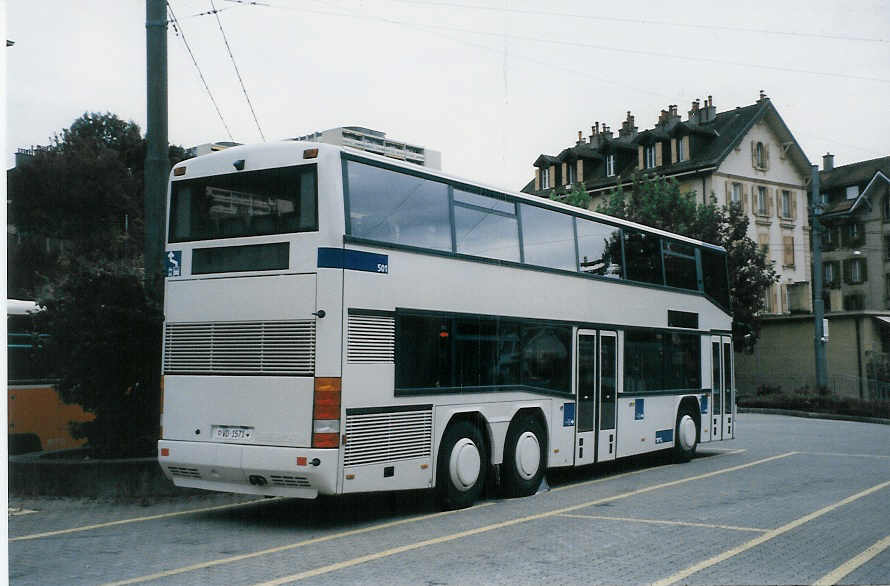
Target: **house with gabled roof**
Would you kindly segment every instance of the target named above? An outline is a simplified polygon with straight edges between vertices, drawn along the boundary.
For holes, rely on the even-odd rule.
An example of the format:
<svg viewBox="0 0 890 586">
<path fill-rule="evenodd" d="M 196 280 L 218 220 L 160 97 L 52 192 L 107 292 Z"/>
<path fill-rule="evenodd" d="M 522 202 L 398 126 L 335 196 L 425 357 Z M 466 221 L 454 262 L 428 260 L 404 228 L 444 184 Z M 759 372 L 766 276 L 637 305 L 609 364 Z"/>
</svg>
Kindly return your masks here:
<svg viewBox="0 0 890 586">
<path fill-rule="evenodd" d="M 890 384 L 878 380 L 890 381 L 890 156 L 834 167 L 834 154 L 823 155 L 823 170 L 820 174 L 822 241 L 823 300 L 830 327 L 830 341 L 827 349 L 829 376 L 846 378 L 855 381 L 855 389 L 862 398 L 890 398 Z"/>
<path fill-rule="evenodd" d="M 606 196 L 619 186 L 630 187 L 635 173 L 675 178 L 683 190 L 693 192 L 697 200 L 705 203 L 713 195 L 719 204 L 739 203 L 750 218 L 749 236 L 765 248 L 780 278 L 764 299 L 764 315 L 812 312 L 808 208 L 807 192 L 811 174 L 810 162 L 770 99 L 762 91 L 756 103 L 718 112 L 711 96 L 703 101 L 693 101 L 685 121 L 679 114 L 677 105 L 671 105 L 660 113 L 653 127 L 639 132 L 633 115 L 629 111 L 616 136 L 608 125 L 595 123 L 587 140 L 579 130 L 577 142 L 556 155 L 541 154 L 534 162 L 535 176 L 524 188 L 524 192 L 545 196 L 565 194 L 580 186 L 591 196 L 591 209 L 595 209 Z"/>
</svg>

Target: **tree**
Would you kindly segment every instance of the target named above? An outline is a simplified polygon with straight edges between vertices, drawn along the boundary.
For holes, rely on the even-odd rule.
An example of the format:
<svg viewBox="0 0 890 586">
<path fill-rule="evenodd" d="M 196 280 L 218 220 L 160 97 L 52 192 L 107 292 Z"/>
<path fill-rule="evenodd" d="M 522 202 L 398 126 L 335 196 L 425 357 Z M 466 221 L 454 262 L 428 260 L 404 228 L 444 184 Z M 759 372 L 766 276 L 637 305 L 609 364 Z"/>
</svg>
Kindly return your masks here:
<svg viewBox="0 0 890 586">
<path fill-rule="evenodd" d="M 698 204 L 692 192 L 682 192 L 677 182 L 671 178 L 635 176 L 630 193 L 626 193 L 620 186 L 611 192 L 597 208 L 599 212 L 679 234 L 724 247 L 727 253 L 733 321 L 734 348 L 750 352 L 760 336 L 759 312 L 762 308 L 766 290 L 779 279 L 764 251 L 747 236 L 749 219 L 738 204 L 722 207 L 717 205 L 713 193 L 708 204 Z"/>
<path fill-rule="evenodd" d="M 66 261 L 81 256 L 103 262 L 127 259 L 133 264 L 141 264 L 144 208 L 144 166 L 146 143 L 137 124 L 122 120 L 113 114 L 85 113 L 68 128 L 55 135 L 48 146 L 36 150 L 30 160 L 9 172 L 10 214 L 19 234 L 20 246 L 10 256 L 9 288 L 13 294 L 25 297 L 35 296 L 40 284 L 57 280 L 66 270 Z M 173 145 L 169 150 L 171 165 L 188 157 L 184 148 Z M 48 248 L 57 254 L 40 253 Z"/>
</svg>

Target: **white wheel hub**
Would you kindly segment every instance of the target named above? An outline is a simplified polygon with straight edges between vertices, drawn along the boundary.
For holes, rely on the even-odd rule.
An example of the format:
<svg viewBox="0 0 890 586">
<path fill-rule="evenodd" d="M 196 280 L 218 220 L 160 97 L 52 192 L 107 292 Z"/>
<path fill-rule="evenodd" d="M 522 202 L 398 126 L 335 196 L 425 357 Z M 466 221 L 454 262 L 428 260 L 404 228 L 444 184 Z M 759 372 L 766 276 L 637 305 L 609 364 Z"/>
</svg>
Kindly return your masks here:
<svg viewBox="0 0 890 586">
<path fill-rule="evenodd" d="M 481 458 L 479 450 L 475 443 L 470 438 L 461 438 L 452 449 L 449 462 L 449 471 L 451 482 L 456 488 L 462 492 L 466 491 L 475 485 L 479 477 L 481 470 Z"/>
<path fill-rule="evenodd" d="M 694 421 L 688 414 L 684 414 L 678 426 L 678 440 L 682 448 L 687 451 L 692 449 L 696 444 L 696 426 Z"/>
<path fill-rule="evenodd" d="M 540 445 L 537 436 L 533 433 L 529 431 L 524 431 L 517 440 L 514 459 L 515 459 L 515 468 L 519 476 L 525 480 L 529 480 L 537 474 L 541 463 L 540 450 Z"/>
</svg>

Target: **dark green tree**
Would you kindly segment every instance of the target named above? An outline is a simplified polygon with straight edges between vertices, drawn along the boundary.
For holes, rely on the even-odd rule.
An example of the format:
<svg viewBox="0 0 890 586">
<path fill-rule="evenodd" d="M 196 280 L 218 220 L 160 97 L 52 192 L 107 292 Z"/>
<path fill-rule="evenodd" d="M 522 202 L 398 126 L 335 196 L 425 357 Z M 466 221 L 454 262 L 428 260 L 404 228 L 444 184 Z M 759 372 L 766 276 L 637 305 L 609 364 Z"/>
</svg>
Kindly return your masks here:
<svg viewBox="0 0 890 586">
<path fill-rule="evenodd" d="M 599 212 L 679 234 L 723 247 L 727 250 L 730 292 L 733 317 L 733 336 L 735 349 L 751 351 L 759 338 L 760 328 L 758 314 L 762 307 L 766 291 L 778 278 L 764 251 L 747 236 L 749 220 L 739 205 L 718 206 L 714 195 L 708 204 L 697 203 L 693 192 L 682 192 L 677 182 L 670 178 L 636 176 L 629 192 L 620 188 L 613 190 L 597 208 Z"/>
<path fill-rule="evenodd" d="M 21 297 L 34 297 L 41 286 L 58 280 L 67 269 L 70 260 L 81 256 L 99 262 L 128 260 L 133 265 L 141 264 L 144 208 L 144 166 L 146 143 L 137 124 L 122 120 L 112 113 L 85 113 L 68 128 L 55 135 L 48 146 L 37 149 L 27 161 L 8 173 L 10 219 L 17 229 L 17 241 L 10 252 L 8 282 L 10 294 Z M 188 157 L 183 147 L 172 145 L 169 150 L 171 165 Z"/>
</svg>

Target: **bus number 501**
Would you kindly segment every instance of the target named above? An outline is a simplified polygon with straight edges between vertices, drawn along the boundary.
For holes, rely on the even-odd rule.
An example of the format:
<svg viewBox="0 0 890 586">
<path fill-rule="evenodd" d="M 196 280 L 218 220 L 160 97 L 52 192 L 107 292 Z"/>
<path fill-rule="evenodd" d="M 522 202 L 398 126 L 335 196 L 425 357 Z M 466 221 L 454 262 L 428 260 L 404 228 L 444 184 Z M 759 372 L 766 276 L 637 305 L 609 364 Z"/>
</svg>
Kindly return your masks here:
<svg viewBox="0 0 890 586">
<path fill-rule="evenodd" d="M 388 264 L 377 263 L 377 272 L 380 273 L 388 273 Z"/>
</svg>

